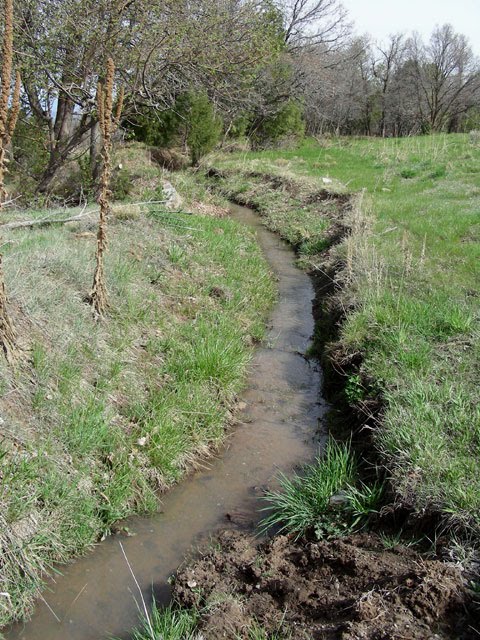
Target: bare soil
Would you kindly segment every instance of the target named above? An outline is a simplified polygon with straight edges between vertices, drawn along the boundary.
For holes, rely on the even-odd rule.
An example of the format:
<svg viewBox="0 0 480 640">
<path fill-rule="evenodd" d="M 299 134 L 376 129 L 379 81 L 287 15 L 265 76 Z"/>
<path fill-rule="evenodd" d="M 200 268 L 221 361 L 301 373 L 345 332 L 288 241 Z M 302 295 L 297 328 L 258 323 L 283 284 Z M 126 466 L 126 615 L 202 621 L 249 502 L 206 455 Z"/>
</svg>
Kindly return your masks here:
<svg viewBox="0 0 480 640">
<path fill-rule="evenodd" d="M 203 609 L 201 631 L 206 640 L 248 638 L 254 624 L 260 624 L 272 637 L 296 640 L 314 639 L 427 640 L 480 638 L 480 634 L 468 606 L 468 598 L 459 568 L 439 561 L 425 558 L 410 548 L 401 545 L 387 551 L 378 535 L 364 533 L 329 541 L 294 540 L 284 535 L 261 542 L 244 533 L 226 530 L 220 536 L 217 543 L 199 559 L 179 571 L 174 588 L 174 597 L 181 606 Z"/>
</svg>

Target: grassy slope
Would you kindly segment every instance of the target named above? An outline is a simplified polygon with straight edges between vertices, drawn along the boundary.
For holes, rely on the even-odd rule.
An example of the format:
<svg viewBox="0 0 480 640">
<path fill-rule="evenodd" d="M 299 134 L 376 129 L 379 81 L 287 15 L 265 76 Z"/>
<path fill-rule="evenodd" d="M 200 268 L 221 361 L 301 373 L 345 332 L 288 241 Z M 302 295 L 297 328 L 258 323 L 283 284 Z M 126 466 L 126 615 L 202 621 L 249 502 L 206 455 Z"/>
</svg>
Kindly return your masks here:
<svg viewBox="0 0 480 640">
<path fill-rule="evenodd" d="M 230 220 L 198 215 L 167 214 L 152 207 L 141 212 L 133 206 L 111 221 L 107 273 L 111 307 L 107 320 L 96 324 L 84 299 L 93 278 L 95 236 L 83 225 L 12 231 L 4 236 L 6 281 L 21 342 L 29 349 L 32 360 L 14 374 L 0 360 L 2 437 L 0 446 L 0 625 L 28 611 L 37 590 L 43 568 L 82 552 L 121 517 L 157 508 L 159 492 L 178 480 L 204 454 L 221 442 L 255 340 L 262 336 L 265 315 L 275 296 L 271 275 L 252 234 Z M 159 169 L 148 167 L 148 182 L 159 181 Z M 24 212 L 27 218 L 45 212 Z"/>
<path fill-rule="evenodd" d="M 321 189 L 323 176 L 342 182 L 350 192 L 364 190 L 363 214 L 374 218 L 370 238 L 354 237 L 340 248 L 347 273 L 346 301 L 355 301 L 355 311 L 349 314 L 342 329 L 341 342 L 349 353 L 362 352 L 362 371 L 353 374 L 347 386 L 355 399 L 362 399 L 364 380 L 379 390 L 387 402 L 382 428 L 376 432 L 376 440 L 389 465 L 399 493 L 419 509 L 432 505 L 474 524 L 480 517 L 480 477 L 477 470 L 480 451 L 479 309 L 480 149 L 469 144 L 468 136 L 452 135 L 393 140 L 350 139 L 326 141 L 322 146 L 309 140 L 299 150 L 232 155 L 215 161 L 215 166 L 234 167 L 237 172 L 254 170 L 291 176 L 305 176 Z M 292 222 L 291 207 L 282 207 L 281 193 L 273 194 L 265 205 L 271 227 L 273 214 L 277 217 L 276 227 L 289 238 Z M 245 177 L 238 177 L 229 191 L 245 191 Z M 311 214 L 307 212 L 297 229 L 311 229 Z"/>
</svg>

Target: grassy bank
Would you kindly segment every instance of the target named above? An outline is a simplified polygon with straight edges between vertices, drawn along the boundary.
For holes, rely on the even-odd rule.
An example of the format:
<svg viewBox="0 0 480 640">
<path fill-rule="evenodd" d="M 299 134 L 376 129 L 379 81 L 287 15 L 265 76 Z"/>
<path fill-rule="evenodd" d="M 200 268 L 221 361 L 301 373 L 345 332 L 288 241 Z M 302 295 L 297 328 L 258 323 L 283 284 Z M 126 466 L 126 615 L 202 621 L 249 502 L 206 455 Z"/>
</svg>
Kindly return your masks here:
<svg viewBox="0 0 480 640">
<path fill-rule="evenodd" d="M 25 354 L 22 366 L 13 371 L 0 361 L 2 438 L 0 448 L 0 626 L 29 612 L 44 575 L 54 563 L 81 553 L 125 515 L 157 509 L 159 493 L 167 489 L 223 440 L 254 343 L 263 335 L 265 316 L 276 295 L 270 273 L 252 234 L 230 220 L 196 214 L 167 213 L 156 206 L 143 207 L 129 206 L 117 210 L 111 221 L 109 250 L 106 267 L 110 299 L 109 317 L 96 324 L 85 298 L 92 283 L 95 247 L 95 218 L 67 225 L 12 230 L 3 234 L 5 276 L 11 303 L 10 307 Z M 160 180 L 160 171 L 152 165 L 147 176 L 149 186 Z M 11 217 L 45 217 L 44 211 L 25 211 Z M 191 196 L 199 197 L 198 187 L 191 187 Z"/>
<path fill-rule="evenodd" d="M 432 509 L 476 529 L 480 514 L 480 483 L 477 466 L 480 451 L 479 354 L 479 265 L 480 150 L 461 134 L 395 140 L 345 139 L 321 142 L 309 141 L 294 151 L 272 151 L 231 155 L 213 159 L 215 166 L 229 172 L 220 185 L 224 193 L 255 205 L 265 217 L 266 224 L 297 245 L 301 262 L 308 267 L 322 266 L 321 254 L 329 224 L 333 234 L 336 224 L 328 212 L 329 200 L 324 201 L 326 217 L 318 216 L 318 206 L 309 206 L 308 191 L 314 194 L 326 186 L 341 192 L 363 192 L 346 223 L 350 228 L 349 235 L 331 255 L 338 267 L 339 302 L 347 312 L 338 343 L 331 352 L 347 375 L 346 392 L 349 400 L 367 411 L 366 426 L 373 428 L 374 440 L 391 477 L 399 500 L 421 513 Z M 384 399 L 380 425 L 374 417 L 368 418 L 368 396 L 374 394 Z"/>
</svg>

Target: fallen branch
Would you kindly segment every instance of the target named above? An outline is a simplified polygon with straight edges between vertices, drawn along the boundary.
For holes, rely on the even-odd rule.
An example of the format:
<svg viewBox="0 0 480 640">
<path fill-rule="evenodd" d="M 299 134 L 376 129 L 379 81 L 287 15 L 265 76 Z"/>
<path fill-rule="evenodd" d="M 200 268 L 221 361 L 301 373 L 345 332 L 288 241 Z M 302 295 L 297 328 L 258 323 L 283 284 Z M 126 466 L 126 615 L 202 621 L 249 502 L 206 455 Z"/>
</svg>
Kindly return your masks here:
<svg viewBox="0 0 480 640">
<path fill-rule="evenodd" d="M 67 218 L 60 219 L 53 217 L 46 217 L 37 219 L 12 222 L 0 225 L 0 230 L 8 230 L 20 228 L 30 228 L 36 226 L 47 226 L 53 224 L 63 224 L 80 220 L 87 216 L 99 213 L 99 209 L 92 209 L 85 212 L 85 206 L 81 213 Z M 145 201 L 147 202 L 130 203 L 123 205 L 115 206 L 113 211 L 117 211 L 120 209 L 137 206 L 150 205 L 165 204 L 166 201 Z M 54 215 L 62 215 L 63 211 L 56 214 L 49 214 L 49 216 Z"/>
</svg>

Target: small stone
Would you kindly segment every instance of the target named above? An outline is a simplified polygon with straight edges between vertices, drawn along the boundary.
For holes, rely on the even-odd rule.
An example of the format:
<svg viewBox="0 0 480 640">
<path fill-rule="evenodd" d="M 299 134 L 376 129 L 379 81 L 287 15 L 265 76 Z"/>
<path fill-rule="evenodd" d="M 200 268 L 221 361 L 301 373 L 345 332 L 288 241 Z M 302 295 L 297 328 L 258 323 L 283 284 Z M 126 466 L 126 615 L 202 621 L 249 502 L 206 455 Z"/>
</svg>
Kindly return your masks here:
<svg viewBox="0 0 480 640">
<path fill-rule="evenodd" d="M 338 493 L 332 496 L 329 500 L 329 505 L 332 506 L 337 506 L 345 504 L 348 500 L 346 493 L 343 491 L 339 491 Z"/>
<path fill-rule="evenodd" d="M 188 587 L 193 589 L 194 588 L 197 586 L 197 582 L 193 580 L 189 580 L 187 583 L 187 585 Z"/>
<path fill-rule="evenodd" d="M 334 181 L 333 180 L 329 178 L 323 177 L 322 180 L 323 184 L 330 184 Z"/>
<path fill-rule="evenodd" d="M 144 437 L 140 437 L 137 441 L 137 445 L 140 446 L 145 446 L 147 442 L 147 438 L 145 435 Z"/>
</svg>

